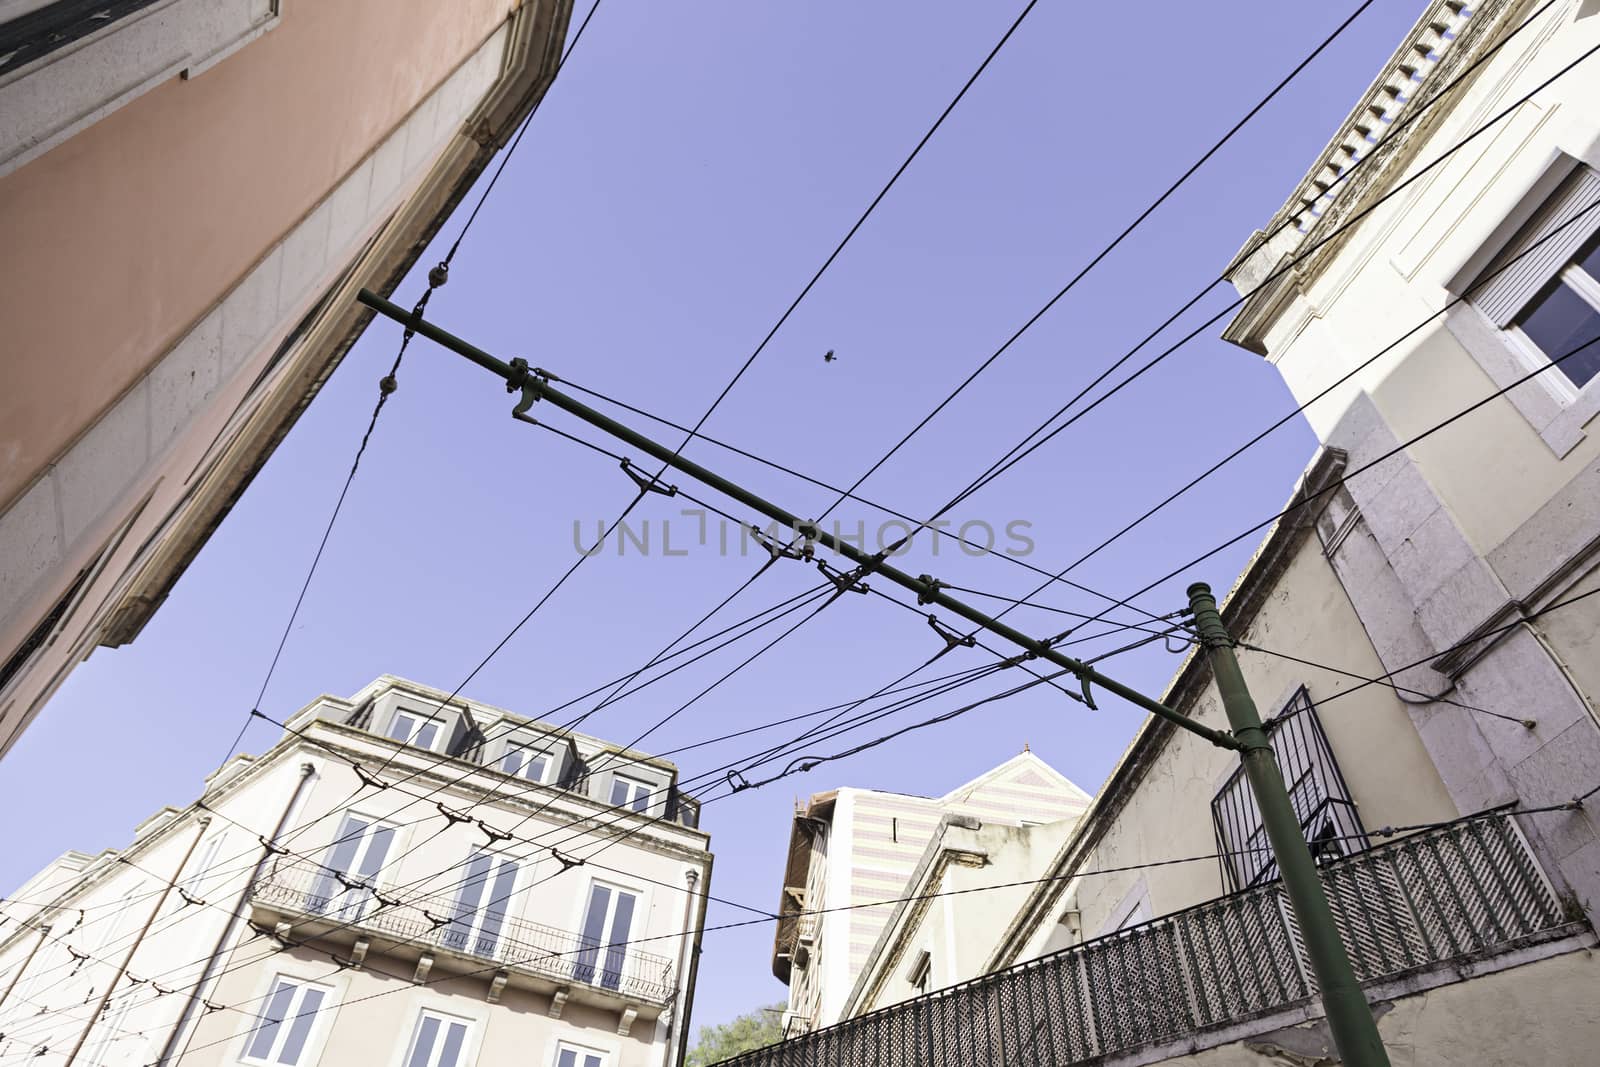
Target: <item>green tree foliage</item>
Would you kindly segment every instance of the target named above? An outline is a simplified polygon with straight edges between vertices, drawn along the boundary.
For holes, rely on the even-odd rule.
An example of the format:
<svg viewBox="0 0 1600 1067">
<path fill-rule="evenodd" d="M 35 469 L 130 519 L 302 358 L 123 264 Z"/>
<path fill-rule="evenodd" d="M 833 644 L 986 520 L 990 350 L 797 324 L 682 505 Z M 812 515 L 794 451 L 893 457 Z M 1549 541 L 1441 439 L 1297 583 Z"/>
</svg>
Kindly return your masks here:
<svg viewBox="0 0 1600 1067">
<path fill-rule="evenodd" d="M 744 1052 L 758 1049 L 777 1042 L 781 1039 L 781 1017 L 786 1005 L 778 1004 L 744 1013 L 724 1025 L 699 1027 L 696 1045 L 687 1053 L 686 1067 L 708 1067 Z"/>
</svg>

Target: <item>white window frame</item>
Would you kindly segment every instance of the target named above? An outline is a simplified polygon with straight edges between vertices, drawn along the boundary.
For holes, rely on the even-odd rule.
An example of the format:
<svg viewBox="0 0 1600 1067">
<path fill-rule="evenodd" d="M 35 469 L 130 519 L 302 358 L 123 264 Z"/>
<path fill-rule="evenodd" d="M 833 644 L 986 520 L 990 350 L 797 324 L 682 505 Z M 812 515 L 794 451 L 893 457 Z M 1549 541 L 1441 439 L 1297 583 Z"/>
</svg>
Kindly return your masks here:
<svg viewBox="0 0 1600 1067">
<path fill-rule="evenodd" d="M 1593 277 L 1577 263 L 1576 254 L 1518 310 L 1518 320 L 1548 291 L 1551 283 L 1561 284 L 1571 289 L 1600 314 L 1600 280 Z M 1557 365 L 1555 374 L 1541 374 L 1539 379 L 1546 380 L 1548 390 L 1565 406 L 1576 404 L 1600 382 L 1599 374 L 1581 387 L 1563 372 L 1561 366 Z M 1514 340 L 1529 370 L 1539 369 L 1551 363 L 1552 355 L 1544 351 L 1523 329 L 1519 321 L 1514 321 L 1505 328 L 1505 333 Z"/>
<path fill-rule="evenodd" d="M 580 941 L 585 937 L 590 901 L 597 886 L 611 891 L 590 977 L 584 983 L 593 987 L 618 992 L 603 984 L 602 978 L 607 972 L 606 961 L 611 943 L 616 940 L 614 928 L 618 893 L 626 893 L 634 898 L 634 906 L 628 933 L 622 940 L 623 955 L 618 967 L 619 989 L 627 977 L 626 969 L 632 953 L 632 942 L 637 941 L 642 934 L 649 911 L 650 900 L 644 888 L 616 878 L 595 878 L 590 880 L 585 889 L 576 902 L 576 915 L 571 928 L 576 932 Z M 579 964 L 581 954 L 573 959 L 575 971 Z"/>
<path fill-rule="evenodd" d="M 489 858 L 490 866 L 484 882 L 483 893 L 468 922 L 464 946 L 449 945 L 453 949 L 470 955 L 488 958 L 500 958 L 501 952 L 509 936 L 508 926 L 517 920 L 512 907 L 519 893 L 523 891 L 532 865 L 520 858 L 476 847 L 469 854 L 463 872 L 478 855 Z M 495 944 L 488 957 L 476 951 L 476 946 L 483 933 L 483 925 L 486 915 L 484 904 L 496 894 L 495 885 L 506 864 L 514 866 L 511 888 L 502 907 L 501 928 L 495 935 Z M 453 931 L 456 925 L 454 913 L 466 888 L 466 874 L 452 901 L 452 919 L 441 930 L 441 936 Z"/>
<path fill-rule="evenodd" d="M 390 713 L 386 722 L 383 736 L 399 743 L 438 754 L 447 743 L 452 731 L 453 723 L 443 715 L 429 713 L 402 706 L 396 706 Z M 418 744 L 415 739 L 427 724 L 436 724 L 437 731 L 432 743 L 427 745 Z M 407 730 L 407 737 L 403 739 L 394 736 L 395 724 L 403 717 L 413 720 L 417 725 Z"/>
<path fill-rule="evenodd" d="M 614 807 L 624 809 L 640 814 L 648 815 L 655 804 L 656 793 L 664 791 L 659 784 L 642 778 L 638 778 L 619 773 L 613 773 L 607 803 Z M 616 799 L 618 785 L 624 786 L 627 790 L 627 798 L 619 803 Z M 635 806 L 635 802 L 641 798 L 641 789 L 644 803 L 640 806 Z"/>
<path fill-rule="evenodd" d="M 503 744 L 495 765 L 501 773 L 527 781 L 533 784 L 545 785 L 549 783 L 557 761 L 556 754 L 549 746 L 541 749 L 540 745 L 553 746 L 551 739 L 524 734 L 512 734 Z M 523 773 L 529 758 L 544 760 L 544 768 L 536 778 Z M 505 770 L 505 761 L 515 753 L 521 753 L 525 758 L 524 764 L 516 771 Z"/>
<path fill-rule="evenodd" d="M 313 1015 L 298 1057 L 292 1063 L 292 1067 L 313 1067 L 320 1057 L 322 1041 L 337 1003 L 338 988 L 325 983 L 282 972 L 273 973 L 258 1001 L 253 1024 L 242 1034 L 237 1058 L 238 1062 L 266 1067 L 291 1067 L 279 1058 L 293 1029 L 292 1021 L 301 1013 L 308 990 L 319 990 L 322 995 Z M 264 1056 L 253 1055 L 250 1051 L 258 1036 L 262 1018 L 281 984 L 291 984 L 297 987 L 286 1008 L 284 1017 Z"/>
<path fill-rule="evenodd" d="M 907 973 L 907 979 L 910 986 L 918 996 L 927 994 L 932 988 L 932 955 L 928 949 L 923 949 L 915 956 L 912 966 Z"/>
<path fill-rule="evenodd" d="M 416 1050 L 425 1022 L 430 1018 L 439 1020 L 441 1038 L 447 1031 L 446 1027 L 459 1024 L 464 1030 L 459 1057 L 454 1064 L 440 1065 L 444 1049 L 442 1041 L 438 1041 L 422 1067 L 472 1067 L 477 1055 L 477 1033 L 480 1020 L 427 1006 L 422 1006 L 416 1013 L 414 1022 L 409 1034 L 403 1039 L 397 1062 L 401 1067 L 409 1067 Z"/>
<path fill-rule="evenodd" d="M 331 875 L 325 868 L 334 850 L 343 838 L 343 830 L 349 818 L 362 819 L 367 823 L 345 875 L 352 880 L 360 880 L 360 868 L 368 855 L 378 831 L 384 829 L 391 830 L 388 849 L 373 875 L 365 895 L 356 889 L 347 889 L 333 879 L 327 903 L 321 914 L 351 921 L 365 913 L 365 908 L 375 892 L 388 881 L 383 875 L 384 869 L 398 856 L 405 852 L 401 826 L 385 817 L 373 816 L 357 809 L 345 809 L 332 838 L 324 846 L 316 871 Z M 315 878 L 312 885 L 321 885 L 321 878 Z"/>
<path fill-rule="evenodd" d="M 1498 388 L 1508 388 L 1529 373 L 1551 366 L 1549 358 L 1514 322 L 1553 280 L 1575 270 L 1574 257 L 1600 229 L 1600 209 L 1594 209 L 1572 231 L 1572 248 L 1565 260 L 1546 275 L 1530 274 L 1537 281 L 1516 306 L 1516 313 L 1503 327 L 1469 296 L 1446 311 L 1445 326 Z M 1541 373 L 1520 387 L 1512 388 L 1505 396 L 1558 458 L 1563 458 L 1587 436 L 1583 426 L 1600 413 L 1600 375 L 1581 388 L 1556 367 L 1557 373 Z M 1454 296 L 1468 293 L 1538 219 L 1548 216 L 1547 209 L 1567 195 L 1562 188 L 1582 166 L 1600 172 L 1599 159 L 1577 158 L 1557 150 L 1523 193 L 1516 206 L 1445 285 Z M 1594 299 L 1588 291 L 1579 291 L 1587 299 Z"/>
<path fill-rule="evenodd" d="M 99 953 L 113 947 L 125 928 L 127 920 L 131 914 L 134 903 L 141 889 L 141 885 L 133 885 L 126 889 L 117 900 L 112 914 L 106 918 L 106 924 L 97 939 L 95 953 Z"/>
<path fill-rule="evenodd" d="M 210 838 L 202 848 L 198 859 L 179 885 L 180 889 L 190 895 L 203 899 L 204 882 L 209 876 L 216 863 L 226 831 L 219 831 Z"/>
<path fill-rule="evenodd" d="M 591 1067 L 587 1058 L 595 1058 L 598 1062 L 592 1067 L 611 1067 L 615 1050 L 594 1046 L 564 1039 L 556 1039 L 549 1062 L 550 1067 L 563 1067 L 561 1060 L 562 1054 L 566 1052 L 574 1052 L 574 1067 Z"/>
</svg>

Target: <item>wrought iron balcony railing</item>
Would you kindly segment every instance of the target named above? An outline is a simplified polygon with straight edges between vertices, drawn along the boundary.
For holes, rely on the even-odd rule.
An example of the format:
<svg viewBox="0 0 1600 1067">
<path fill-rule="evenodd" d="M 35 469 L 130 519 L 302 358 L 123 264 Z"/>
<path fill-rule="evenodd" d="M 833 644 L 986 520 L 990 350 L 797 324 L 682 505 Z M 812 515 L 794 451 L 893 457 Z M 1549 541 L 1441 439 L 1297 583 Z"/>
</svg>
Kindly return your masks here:
<svg viewBox="0 0 1600 1067">
<path fill-rule="evenodd" d="M 481 907 L 462 909 L 449 897 L 413 896 L 393 903 L 347 878 L 342 881 L 320 865 L 292 857 L 281 857 L 282 862 L 268 868 L 252 887 L 251 901 L 312 922 L 350 931 L 350 936 L 375 935 L 381 940 L 374 950 L 408 949 L 412 955 L 439 948 L 561 984 L 580 983 L 627 1000 L 665 1006 L 674 996 L 672 960 L 627 946 L 618 947 L 597 942 L 576 933 L 512 917 Z"/>
<path fill-rule="evenodd" d="M 1244 1019 L 1309 997 L 1317 991 L 1294 919 L 1279 884 L 1271 883 L 1202 904 L 970 982 L 923 996 L 724 1061 L 724 1067 L 963 1067 L 993 1064 L 1046 1064 L 1067 1067 L 1130 1049 L 1184 1038 L 1198 1030 Z M 1564 924 L 1562 912 L 1516 825 L 1503 815 L 1471 820 L 1398 840 L 1324 865 L 1325 882 L 1336 920 L 1358 975 L 1365 982 L 1498 947 Z"/>
</svg>

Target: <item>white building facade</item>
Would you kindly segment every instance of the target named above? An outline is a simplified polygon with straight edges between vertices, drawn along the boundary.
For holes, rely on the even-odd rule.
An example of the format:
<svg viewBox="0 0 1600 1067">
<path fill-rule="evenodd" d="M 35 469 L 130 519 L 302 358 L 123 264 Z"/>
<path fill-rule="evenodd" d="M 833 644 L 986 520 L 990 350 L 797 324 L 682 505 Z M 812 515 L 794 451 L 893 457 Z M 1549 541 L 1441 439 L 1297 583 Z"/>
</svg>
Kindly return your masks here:
<svg viewBox="0 0 1600 1067">
<path fill-rule="evenodd" d="M 403 1067 L 670 1067 L 683 1058 L 698 941 L 712 861 L 695 802 L 678 794 L 674 765 L 386 675 L 349 700 L 323 695 L 291 719 L 283 738 L 261 757 L 238 757 L 212 776 L 194 804 L 165 809 L 141 825 L 129 847 L 92 857 L 69 852 L 7 898 L 0 936 L 0 1063 L 316 1067 L 359 1063 Z"/>
<path fill-rule="evenodd" d="M 876 956 L 875 947 L 897 907 L 893 902 L 908 894 L 922 877 L 930 850 L 936 855 L 952 819 L 962 826 L 993 824 L 1013 828 L 1068 825 L 1088 806 L 1089 796 L 1031 752 L 1026 751 L 938 798 L 848 787 L 816 794 L 795 813 L 774 948 L 773 973 L 790 987 L 789 1008 L 784 1019 L 785 1034 L 800 1034 L 858 1013 L 853 990 Z M 927 987 L 957 981 L 961 964 L 953 951 L 943 951 L 916 978 Z"/>
</svg>

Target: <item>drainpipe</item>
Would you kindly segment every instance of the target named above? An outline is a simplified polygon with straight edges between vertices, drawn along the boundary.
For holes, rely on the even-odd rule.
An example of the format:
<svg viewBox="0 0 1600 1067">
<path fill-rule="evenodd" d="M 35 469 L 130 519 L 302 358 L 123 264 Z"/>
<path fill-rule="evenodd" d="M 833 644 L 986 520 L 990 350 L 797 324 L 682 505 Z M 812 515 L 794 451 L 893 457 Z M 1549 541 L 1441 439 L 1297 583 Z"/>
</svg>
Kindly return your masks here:
<svg viewBox="0 0 1600 1067">
<path fill-rule="evenodd" d="M 262 853 L 254 867 L 228 921 L 211 951 L 200 979 L 192 986 L 180 1016 L 155 1062 L 155 1067 L 163 1067 L 181 1057 L 187 1046 L 188 1041 L 183 1041 L 184 1049 L 178 1048 L 181 1039 L 193 1020 L 205 988 L 214 976 L 225 949 L 237 930 L 247 907 L 249 895 L 271 855 L 271 849 L 263 847 Z M 301 764 L 299 781 L 265 844 L 275 844 L 285 828 L 315 770 L 314 764 L 308 762 Z"/>
<path fill-rule="evenodd" d="M 52 928 L 50 924 L 46 924 L 39 927 L 40 936 L 19 968 L 12 977 L 4 992 L 0 994 L 0 1007 L 2 1007 L 18 984 L 21 978 L 48 937 Z"/>
<path fill-rule="evenodd" d="M 163 889 L 155 905 L 149 913 L 133 943 L 123 958 L 114 977 L 110 981 L 65 1061 L 64 1067 L 72 1067 L 108 1004 L 110 998 L 125 975 L 133 958 L 187 866 L 194 852 L 210 824 L 210 816 L 203 816 L 197 822 L 197 832 Z"/>
<path fill-rule="evenodd" d="M 673 1009 L 673 1021 L 669 1030 L 664 1059 L 665 1067 L 681 1067 L 685 1057 L 693 993 L 696 982 L 702 932 L 706 914 L 709 887 L 710 861 L 708 856 L 706 873 L 707 885 L 705 892 L 695 892 L 701 873 L 692 869 L 684 873 L 688 888 L 684 916 L 685 939 L 678 961 L 679 986 Z"/>
</svg>

